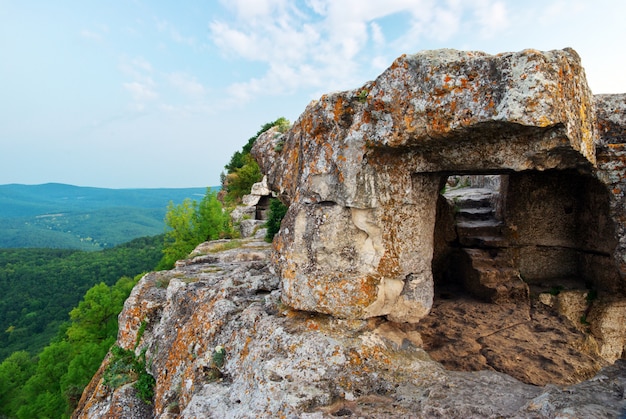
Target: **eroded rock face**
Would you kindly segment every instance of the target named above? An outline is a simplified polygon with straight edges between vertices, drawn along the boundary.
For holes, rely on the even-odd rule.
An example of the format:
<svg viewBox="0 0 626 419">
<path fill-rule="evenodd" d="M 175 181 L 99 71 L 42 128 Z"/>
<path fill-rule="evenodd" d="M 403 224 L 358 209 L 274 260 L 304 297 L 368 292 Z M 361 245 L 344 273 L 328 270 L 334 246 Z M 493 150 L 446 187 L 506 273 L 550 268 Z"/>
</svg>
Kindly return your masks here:
<svg viewBox="0 0 626 419">
<path fill-rule="evenodd" d="M 351 415 L 357 417 L 618 417 L 626 411 L 626 362 L 626 306 L 623 292 L 626 275 L 626 148 L 626 95 L 590 96 L 577 55 L 571 50 L 547 52 L 527 51 L 496 56 L 445 50 L 402 57 L 377 80 L 353 91 L 328 95 L 311 105 L 286 135 L 270 131 L 257 140 L 254 150 L 271 186 L 290 207 L 271 254 L 268 244 L 245 239 L 237 250 L 226 241 L 205 243 L 172 271 L 148 273 L 134 289 L 120 316 L 119 347 L 146 352 L 149 371 L 156 379 L 154 404 L 142 404 L 132 386 L 108 389 L 101 380 L 112 357 L 107 357 L 85 392 L 73 417 L 237 418 L 266 417 L 328 418 Z M 462 294 L 463 302 L 436 300 L 443 313 L 410 325 L 427 315 L 433 301 L 433 269 L 444 272 L 449 244 L 469 246 L 476 242 L 510 250 L 515 269 L 529 278 L 532 309 L 515 311 L 503 304 L 475 303 Z M 477 233 L 460 239 L 453 209 L 439 193 L 449 174 L 509 174 L 500 189 L 515 197 L 493 210 L 502 224 L 502 236 L 483 241 Z M 472 346 L 480 368 L 528 372 L 523 382 L 497 371 L 463 372 L 446 370 L 423 350 L 439 355 L 443 339 L 464 362 Z M 556 295 L 541 282 L 551 275 L 589 276 L 599 292 L 596 300 L 575 285 Z M 562 339 L 562 323 L 577 337 L 578 362 L 570 364 L 571 341 Z M 478 293 L 507 296 L 517 295 L 477 280 Z M 224 347 L 225 359 L 216 366 L 214 347 Z M 447 314 L 453 327 L 440 328 Z M 543 375 L 543 364 L 550 366 L 552 375 Z M 534 287 L 542 287 L 540 296 L 531 296 Z M 592 218 L 597 224 L 578 228 Z M 562 186 L 551 194 L 555 180 Z M 552 364 L 550 356 L 563 358 Z M 495 307 L 500 317 L 493 321 Z"/>
<path fill-rule="evenodd" d="M 614 254 L 614 258 L 619 267 L 622 280 L 626 279 L 626 136 L 626 94 L 617 94 L 613 95 L 595 95 L 595 103 L 599 136 L 597 147 L 598 165 L 597 177 L 607 185 L 611 196 L 610 203 L 611 217 L 615 224 L 616 234 L 618 244 Z"/>
<path fill-rule="evenodd" d="M 448 173 L 516 172 L 572 169 L 590 172 L 596 163 L 594 102 L 577 54 L 571 49 L 543 52 L 533 50 L 495 55 L 451 50 L 429 51 L 401 57 L 377 79 L 356 90 L 328 95 L 310 104 L 289 132 L 281 136 L 270 130 L 257 140 L 252 152 L 267 175 L 269 185 L 290 207 L 275 243 L 275 264 L 281 276 L 284 301 L 292 307 L 354 319 L 385 315 L 397 322 L 416 322 L 428 314 L 433 300 L 432 258 L 438 193 Z"/>
<path fill-rule="evenodd" d="M 241 248 L 221 251 L 229 242 L 219 241 L 201 245 L 190 259 L 179 262 L 174 270 L 149 273 L 136 285 L 121 314 L 117 345 L 140 352 L 145 349 L 149 371 L 156 379 L 154 403 L 146 404 L 139 400 L 131 384 L 116 389 L 106 388 L 101 379 L 111 359 L 107 358 L 85 391 L 73 418 L 276 418 L 280 417 L 320 419 L 341 416 L 377 418 L 402 417 L 428 418 L 433 417 L 617 417 L 624 407 L 626 364 L 621 361 L 603 370 L 592 380 L 565 387 L 528 385 L 496 371 L 468 372 L 446 371 L 423 350 L 420 335 L 412 329 L 380 318 L 367 320 L 341 320 L 331 316 L 292 310 L 281 303 L 278 279 L 269 266 L 269 244 L 244 240 Z M 224 362 L 216 369 L 213 354 L 216 346 L 225 348 Z"/>
</svg>

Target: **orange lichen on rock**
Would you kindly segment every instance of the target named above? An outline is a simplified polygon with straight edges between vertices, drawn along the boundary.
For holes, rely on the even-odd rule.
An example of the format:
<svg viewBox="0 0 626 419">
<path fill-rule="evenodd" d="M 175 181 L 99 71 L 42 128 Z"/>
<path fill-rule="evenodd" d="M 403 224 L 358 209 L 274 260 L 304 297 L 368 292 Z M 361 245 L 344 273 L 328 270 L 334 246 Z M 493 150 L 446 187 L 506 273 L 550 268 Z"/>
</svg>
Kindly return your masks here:
<svg viewBox="0 0 626 419">
<path fill-rule="evenodd" d="M 541 52 L 532 50 L 495 55 L 449 50 L 438 50 L 400 57 L 372 83 L 358 89 L 326 95 L 309 106 L 286 136 L 284 156 L 297 149 L 298 159 L 263 160 L 264 143 L 271 137 L 260 137 L 253 148 L 271 185 L 291 206 L 277 243 L 284 257 L 275 259 L 284 284 L 284 299 L 296 308 L 350 317 L 388 315 L 399 321 L 417 321 L 408 306 L 416 313 L 427 313 L 432 292 L 432 232 L 438 181 L 425 176 L 415 188 L 410 180 L 421 173 L 498 172 L 575 168 L 595 164 L 594 139 L 597 135 L 591 107 L 592 99 L 578 55 L 571 50 Z M 400 295 L 402 284 L 410 290 L 409 281 L 424 288 Z M 345 215 L 356 210 L 366 215 L 356 220 Z M 361 101 L 357 95 L 367 90 L 367 100 Z M 374 284 L 366 278 L 378 278 Z M 399 317 L 394 317 L 394 303 Z"/>
</svg>

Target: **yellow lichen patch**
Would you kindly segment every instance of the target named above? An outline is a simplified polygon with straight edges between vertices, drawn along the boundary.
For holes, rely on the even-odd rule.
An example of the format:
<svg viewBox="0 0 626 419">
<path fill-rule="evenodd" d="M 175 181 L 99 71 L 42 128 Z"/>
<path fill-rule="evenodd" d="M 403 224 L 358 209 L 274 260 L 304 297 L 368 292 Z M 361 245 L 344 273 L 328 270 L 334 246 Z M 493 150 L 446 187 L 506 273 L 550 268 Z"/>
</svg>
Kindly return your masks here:
<svg viewBox="0 0 626 419">
<path fill-rule="evenodd" d="M 607 144 L 607 147 L 613 150 L 616 150 L 621 151 L 625 149 L 626 149 L 626 144 L 622 143 L 611 143 Z"/>
<path fill-rule="evenodd" d="M 436 110 L 427 110 L 426 114 L 433 132 L 440 133 L 446 133 L 450 131 L 449 123 L 446 117 L 447 114 L 444 112 L 440 112 Z"/>
<path fill-rule="evenodd" d="M 343 98 L 340 96 L 338 96 L 334 106 L 334 113 L 333 117 L 335 122 L 338 122 L 341 118 L 342 115 L 344 111 L 343 106 Z"/>
<path fill-rule="evenodd" d="M 456 100 L 452 100 L 449 104 L 449 109 L 451 113 L 454 113 L 456 110 L 457 106 L 457 102 Z"/>
<path fill-rule="evenodd" d="M 252 340 L 252 339 L 251 335 L 250 335 L 246 337 L 246 340 L 242 349 L 240 353 L 240 358 L 243 359 L 247 358 L 249 354 L 249 345 Z"/>
<path fill-rule="evenodd" d="M 362 347 L 362 356 L 366 358 L 368 361 L 372 361 L 388 365 L 392 363 L 387 353 L 386 349 L 379 346 L 374 346 L 366 345 Z"/>
<path fill-rule="evenodd" d="M 376 299 L 377 295 L 377 286 L 379 282 L 378 278 L 375 278 L 371 276 L 367 276 L 361 280 L 359 284 L 359 290 L 362 296 L 355 301 L 359 306 L 364 307 L 368 306 Z"/>
<path fill-rule="evenodd" d="M 318 323 L 310 319 L 306 321 L 306 325 L 307 329 L 312 330 L 314 331 L 319 330 L 320 326 Z"/>
<path fill-rule="evenodd" d="M 404 54 L 402 55 L 394 61 L 390 67 L 391 70 L 393 70 L 399 67 L 401 62 L 405 61 L 406 54 Z M 403 63 L 406 64 L 406 62 Z"/>
<path fill-rule="evenodd" d="M 359 366 L 359 367 L 363 365 L 363 360 L 358 351 L 352 348 L 348 351 L 348 359 L 350 364 L 354 366 Z"/>
<path fill-rule="evenodd" d="M 361 121 L 363 122 L 361 123 L 367 124 L 371 123 L 371 113 L 367 110 L 365 110 L 362 115 Z"/>
<path fill-rule="evenodd" d="M 415 131 L 415 129 L 413 115 L 408 113 L 404 115 L 404 128 L 407 133 L 411 133 Z"/>
<path fill-rule="evenodd" d="M 551 125 L 554 123 L 546 116 L 544 115 L 539 118 L 538 123 L 540 127 L 546 127 Z"/>
</svg>

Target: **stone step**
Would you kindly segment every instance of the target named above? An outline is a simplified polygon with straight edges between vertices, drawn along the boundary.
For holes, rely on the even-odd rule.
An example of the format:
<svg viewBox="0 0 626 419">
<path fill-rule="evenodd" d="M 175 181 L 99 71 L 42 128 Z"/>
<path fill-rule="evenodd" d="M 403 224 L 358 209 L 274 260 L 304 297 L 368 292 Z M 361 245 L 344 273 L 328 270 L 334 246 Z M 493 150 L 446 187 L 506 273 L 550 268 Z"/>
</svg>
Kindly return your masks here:
<svg viewBox="0 0 626 419">
<path fill-rule="evenodd" d="M 460 236 L 459 239 L 459 243 L 463 246 L 473 248 L 505 248 L 509 246 L 509 242 L 504 237 L 500 236 Z"/>
<path fill-rule="evenodd" d="M 457 233 L 460 239 L 470 237 L 501 237 L 503 232 L 504 223 L 494 219 L 487 220 L 459 220 L 456 224 Z"/>
<path fill-rule="evenodd" d="M 467 264 L 464 268 L 463 277 L 465 288 L 471 293 L 477 297 L 490 302 L 497 303 L 529 303 L 529 292 L 527 284 L 523 282 L 518 269 L 514 267 L 514 263 L 508 252 L 504 250 L 497 252 L 484 249 L 471 249 L 467 248 L 462 250 L 467 256 Z"/>
<path fill-rule="evenodd" d="M 481 220 L 485 220 L 495 219 L 495 209 L 489 206 L 484 206 L 480 207 L 459 208 L 456 213 L 456 217 L 457 221 Z"/>
<path fill-rule="evenodd" d="M 490 189 L 482 188 L 460 188 L 462 189 L 457 189 L 446 192 L 444 195 L 456 208 L 468 208 L 491 207 L 496 192 Z"/>
</svg>

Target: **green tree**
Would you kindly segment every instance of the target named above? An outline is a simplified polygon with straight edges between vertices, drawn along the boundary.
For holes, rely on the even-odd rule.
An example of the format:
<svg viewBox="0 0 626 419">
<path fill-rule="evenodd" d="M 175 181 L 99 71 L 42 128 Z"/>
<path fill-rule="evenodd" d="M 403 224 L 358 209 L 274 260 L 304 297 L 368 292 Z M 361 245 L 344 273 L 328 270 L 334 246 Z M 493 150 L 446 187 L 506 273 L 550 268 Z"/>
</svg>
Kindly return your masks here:
<svg viewBox="0 0 626 419">
<path fill-rule="evenodd" d="M 235 151 L 231 157 L 230 161 L 225 167 L 228 174 L 232 173 L 246 164 L 245 158 L 250 152 L 257 138 L 262 134 L 274 126 L 278 127 L 280 133 L 285 132 L 290 126 L 290 121 L 283 117 L 278 117 L 275 121 L 264 124 L 257 132 L 254 136 L 249 138 L 245 145 L 243 146 L 241 151 Z"/>
<path fill-rule="evenodd" d="M 116 317 L 119 312 L 118 307 L 119 303 L 116 297 L 119 297 L 120 293 L 115 292 L 114 288 L 107 286 L 103 281 L 88 290 L 83 299 L 76 308 L 70 312 L 71 326 L 67 331 L 67 335 L 70 341 L 75 342 L 87 343 L 92 342 L 99 342 L 114 334 L 117 330 L 117 321 Z"/>
<path fill-rule="evenodd" d="M 88 252 L 51 249 L 0 249 L 0 278 L 5 274 L 6 282 L 0 282 L 3 291 L 0 297 L 0 361 L 17 351 L 26 350 L 35 355 L 43 350 L 58 333 L 60 325 L 69 320 L 68 313 L 81 302 L 87 292 L 92 286 L 101 282 L 111 286 L 124 275 L 133 276 L 142 272 L 153 270 L 162 257 L 163 235 L 154 237 L 137 239 L 114 248 L 96 252 Z"/>
<path fill-rule="evenodd" d="M 196 245 L 204 241 L 217 239 L 230 232 L 230 216 L 223 208 L 221 203 L 217 198 L 217 194 L 208 190 L 205 196 L 199 203 L 195 216 L 195 226 L 197 230 L 197 235 L 196 239 L 199 240 Z"/>
<path fill-rule="evenodd" d="M 98 284 L 89 289 L 78 305 L 70 314 L 71 323 L 61 328 L 58 338 L 48 345 L 39 355 L 36 364 L 32 362 L 26 352 L 15 352 L 0 365 L 0 400 L 3 406 L 0 415 L 22 418 L 51 418 L 68 417 L 76 406 L 84 389 L 98 369 L 109 349 L 115 341 L 118 327 L 117 317 L 133 287 L 143 275 L 139 275 L 134 278 L 123 277 L 110 287 L 103 283 Z M 11 375 L 11 379 L 4 380 L 5 375 Z M 10 399 L 11 403 L 3 403 Z"/>
<path fill-rule="evenodd" d="M 235 203 L 240 201 L 243 196 L 249 193 L 253 184 L 259 182 L 263 177 L 263 176 L 258 165 L 251 155 L 247 154 L 242 159 L 244 162 L 243 166 L 228 175 L 226 179 L 226 201 L 229 203 Z"/>
<path fill-rule="evenodd" d="M 115 336 L 111 336 L 106 339 L 98 343 L 84 343 L 77 345 L 73 348 L 74 353 L 67 366 L 67 372 L 60 378 L 60 392 L 67 405 L 67 411 L 72 412 L 77 405 L 84 389 L 89 383 L 101 364 L 109 349 L 115 342 Z"/>
<path fill-rule="evenodd" d="M 207 188 L 207 193 L 200 203 L 188 199 L 177 205 L 170 203 L 166 216 L 165 221 L 169 229 L 165 236 L 163 257 L 156 269 L 170 269 L 176 261 L 184 258 L 199 244 L 205 241 L 217 239 L 230 233 L 230 218 L 228 213 L 224 211 L 221 203 L 217 198 L 217 194 Z"/>
<path fill-rule="evenodd" d="M 23 387 L 29 378 L 34 374 L 36 367 L 36 363 L 32 360 L 30 355 L 25 351 L 19 351 L 12 354 L 0 364 L 0 417 L 15 417 L 16 413 L 20 406 L 20 397 Z"/>
<path fill-rule="evenodd" d="M 156 269 L 168 269 L 172 267 L 176 261 L 183 258 L 193 250 L 196 239 L 194 232 L 194 216 L 196 208 L 195 202 L 190 199 L 185 199 L 181 204 L 176 205 L 172 202 L 169 203 L 165 219 L 166 224 L 169 228 L 164 240 L 163 256 Z"/>
<path fill-rule="evenodd" d="M 62 376 L 66 373 L 72 351 L 71 345 L 67 340 L 53 343 L 46 347 L 40 355 L 35 374 L 31 376 L 25 384 L 20 398 L 21 406 L 17 412 L 17 417 L 21 419 L 42 418 L 57 418 L 68 411 L 67 403 L 62 394 L 60 385 Z"/>
<path fill-rule="evenodd" d="M 285 117 L 280 117 L 274 121 L 264 124 L 256 134 L 250 138 L 240 151 L 236 151 L 232 156 L 229 162 L 225 167 L 227 174 L 221 176 L 222 182 L 222 188 L 225 192 L 223 199 L 226 204 L 236 204 L 240 202 L 243 195 L 248 194 L 252 185 L 262 179 L 262 174 L 258 165 L 251 156 L 250 152 L 256 140 L 259 136 L 273 127 L 278 127 L 279 132 L 284 132 L 290 127 L 290 123 Z"/>
</svg>

